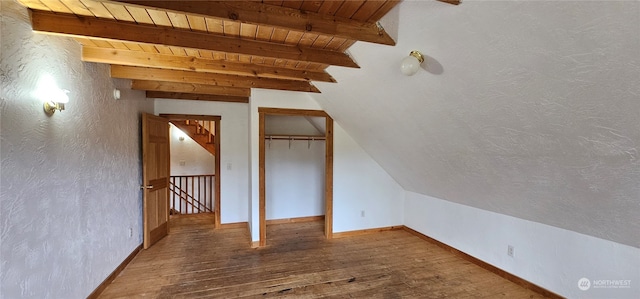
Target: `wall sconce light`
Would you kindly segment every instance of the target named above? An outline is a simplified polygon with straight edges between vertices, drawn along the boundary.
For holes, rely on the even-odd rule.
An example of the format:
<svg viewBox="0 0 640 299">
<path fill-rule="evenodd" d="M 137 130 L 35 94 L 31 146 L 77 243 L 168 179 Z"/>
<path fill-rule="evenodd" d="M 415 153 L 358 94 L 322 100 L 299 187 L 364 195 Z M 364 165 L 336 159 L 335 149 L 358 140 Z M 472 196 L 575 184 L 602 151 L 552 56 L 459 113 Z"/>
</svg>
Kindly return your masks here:
<svg viewBox="0 0 640 299">
<path fill-rule="evenodd" d="M 48 99 L 44 103 L 44 110 L 46 114 L 50 116 L 54 114 L 56 110 L 61 111 L 65 110 L 65 104 L 69 102 L 69 98 L 68 96 L 69 90 L 55 89 L 50 91 L 49 90 Z"/>
<path fill-rule="evenodd" d="M 178 139 L 180 142 L 184 142 L 187 136 L 188 135 L 181 130 L 181 129 L 174 127 L 171 128 L 176 130 L 175 133 L 171 133 L 178 137 Z"/>
<path fill-rule="evenodd" d="M 411 76 L 415 74 L 419 70 L 420 66 L 424 61 L 424 57 L 423 54 L 416 50 L 410 52 L 409 56 L 405 57 L 402 61 L 401 66 L 401 70 L 403 74 L 407 76 Z"/>
</svg>

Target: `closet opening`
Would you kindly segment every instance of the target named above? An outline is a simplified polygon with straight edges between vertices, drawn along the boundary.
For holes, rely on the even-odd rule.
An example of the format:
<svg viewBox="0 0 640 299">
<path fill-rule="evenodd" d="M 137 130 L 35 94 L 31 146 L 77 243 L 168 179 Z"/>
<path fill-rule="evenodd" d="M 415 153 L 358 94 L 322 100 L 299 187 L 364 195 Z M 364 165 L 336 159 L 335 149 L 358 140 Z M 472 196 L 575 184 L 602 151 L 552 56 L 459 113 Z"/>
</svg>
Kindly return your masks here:
<svg viewBox="0 0 640 299">
<path fill-rule="evenodd" d="M 333 121 L 324 111 L 291 109 L 259 108 L 259 205 L 260 237 L 259 246 L 265 246 L 267 238 L 267 225 L 291 222 L 324 221 L 324 234 L 326 238 L 332 238 L 333 126 Z"/>
</svg>

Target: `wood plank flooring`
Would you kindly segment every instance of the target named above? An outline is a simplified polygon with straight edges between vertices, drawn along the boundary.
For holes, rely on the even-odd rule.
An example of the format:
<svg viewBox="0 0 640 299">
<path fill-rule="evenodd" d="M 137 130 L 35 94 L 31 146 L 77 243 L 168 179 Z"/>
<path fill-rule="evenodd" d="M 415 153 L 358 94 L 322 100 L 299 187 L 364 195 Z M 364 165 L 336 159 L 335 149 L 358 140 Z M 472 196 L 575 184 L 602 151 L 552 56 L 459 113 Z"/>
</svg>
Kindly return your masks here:
<svg viewBox="0 0 640 299">
<path fill-rule="evenodd" d="M 268 225 L 268 247 L 260 249 L 249 249 L 249 235 L 246 228 L 213 229 L 212 219 L 195 216 L 172 218 L 171 234 L 149 249 L 141 252 L 102 293 L 101 298 L 269 298 L 274 297 L 297 298 L 477 298 L 544 298 L 538 294 L 519 286 L 405 231 L 400 230 L 329 240 L 323 238 L 323 222 L 291 223 Z"/>
</svg>

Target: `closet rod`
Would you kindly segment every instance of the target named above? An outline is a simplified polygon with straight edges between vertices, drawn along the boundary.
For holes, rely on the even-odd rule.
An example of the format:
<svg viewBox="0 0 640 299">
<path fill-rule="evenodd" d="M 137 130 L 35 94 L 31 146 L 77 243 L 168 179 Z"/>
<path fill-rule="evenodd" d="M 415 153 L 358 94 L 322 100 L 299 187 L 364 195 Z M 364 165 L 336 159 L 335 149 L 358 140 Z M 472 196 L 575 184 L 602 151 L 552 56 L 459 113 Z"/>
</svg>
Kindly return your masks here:
<svg viewBox="0 0 640 299">
<path fill-rule="evenodd" d="M 311 141 L 320 140 L 324 140 L 327 139 L 323 136 L 298 136 L 278 135 L 266 135 L 264 140 L 313 140 Z"/>
</svg>

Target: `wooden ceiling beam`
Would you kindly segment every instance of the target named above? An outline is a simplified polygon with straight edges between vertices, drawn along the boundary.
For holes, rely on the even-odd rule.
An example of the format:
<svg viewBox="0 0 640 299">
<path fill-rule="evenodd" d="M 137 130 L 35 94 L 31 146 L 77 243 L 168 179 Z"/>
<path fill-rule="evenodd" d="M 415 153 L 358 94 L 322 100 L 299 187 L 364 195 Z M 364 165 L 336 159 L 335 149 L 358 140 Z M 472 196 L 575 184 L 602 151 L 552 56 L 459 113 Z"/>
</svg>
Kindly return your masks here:
<svg viewBox="0 0 640 299">
<path fill-rule="evenodd" d="M 455 5 L 459 5 L 461 2 L 461 0 L 436 0 L 438 1 L 446 3 Z"/>
<path fill-rule="evenodd" d="M 146 67 L 215 73 L 230 74 L 243 76 L 288 79 L 308 81 L 337 82 L 334 78 L 325 71 L 317 71 L 298 69 L 292 69 L 252 64 L 238 63 L 187 56 L 177 56 L 144 52 L 82 46 L 82 61 L 101 63 Z"/>
<path fill-rule="evenodd" d="M 175 99 L 184 99 L 188 100 L 209 101 L 231 102 L 238 103 L 249 103 L 249 97 L 236 97 L 228 96 L 212 95 L 204 94 L 182 93 L 174 92 L 152 91 L 146 91 L 146 98 Z"/>
<path fill-rule="evenodd" d="M 154 8 L 193 15 L 197 15 L 212 18 L 256 25 L 272 26 L 289 30 L 334 36 L 339 36 L 344 38 L 388 45 L 395 45 L 395 41 L 377 24 L 370 22 L 363 22 L 329 15 L 325 15 L 301 10 L 278 6 L 262 4 L 258 2 L 246 1 L 158 1 L 116 0 L 111 2 L 118 2 L 122 4 L 131 5 L 147 8 Z M 393 7 L 398 1 L 392 1 Z"/>
<path fill-rule="evenodd" d="M 310 62 L 349 67 L 359 67 L 346 53 L 333 51 L 244 39 L 237 37 L 224 36 L 175 28 L 97 18 L 77 16 L 70 14 L 55 13 L 30 9 L 32 27 L 34 31 L 66 35 L 90 37 L 143 43 L 164 45 L 250 55 L 280 59 Z"/>
<path fill-rule="evenodd" d="M 210 85 L 234 87 L 249 88 L 260 88 L 320 93 L 320 91 L 313 85 L 306 81 L 287 80 L 267 78 L 261 78 L 209 73 L 151 68 L 129 66 L 115 65 L 111 65 L 111 77 L 115 78 L 162 81 L 188 83 L 206 84 Z"/>
<path fill-rule="evenodd" d="M 133 79 L 131 83 L 131 88 L 135 90 L 157 91 L 171 93 L 183 93 L 202 94 L 233 97 L 249 97 L 251 94 L 251 88 L 242 88 L 210 85 L 190 83 L 144 80 L 137 80 Z"/>
</svg>

